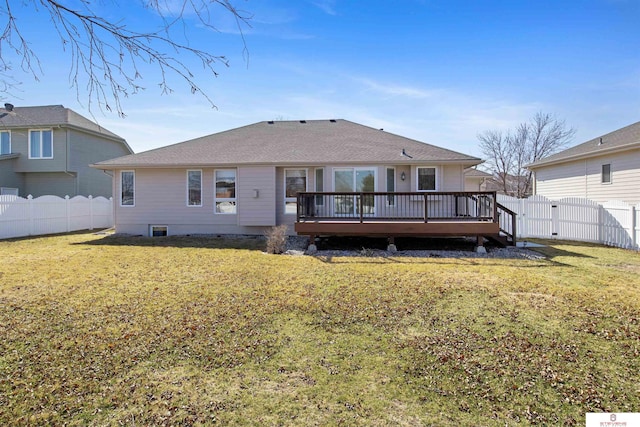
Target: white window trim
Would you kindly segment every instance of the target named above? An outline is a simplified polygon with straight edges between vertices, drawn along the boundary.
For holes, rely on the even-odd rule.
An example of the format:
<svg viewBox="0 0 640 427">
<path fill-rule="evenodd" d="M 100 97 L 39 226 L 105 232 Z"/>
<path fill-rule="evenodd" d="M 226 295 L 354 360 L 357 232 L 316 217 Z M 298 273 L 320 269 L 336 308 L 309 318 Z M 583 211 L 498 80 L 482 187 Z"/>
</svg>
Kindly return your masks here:
<svg viewBox="0 0 640 427">
<path fill-rule="evenodd" d="M 396 192 L 397 185 L 397 181 L 396 168 L 394 167 L 385 167 L 385 191 L 388 192 Z M 387 186 L 388 184 L 388 180 L 387 182 L 388 177 L 387 175 L 389 170 L 393 170 L 393 174 L 394 178 L 393 182 L 394 188 L 390 190 Z M 396 206 L 396 196 L 394 196 L 393 199 L 393 203 L 389 203 L 389 197 L 386 197 L 386 205 L 391 207 Z"/>
<path fill-rule="evenodd" d="M 45 160 L 54 159 L 54 137 L 52 128 L 45 128 L 41 129 L 29 129 L 28 132 L 27 142 L 28 144 L 28 159 L 35 159 L 39 160 L 43 159 Z M 41 155 L 43 151 L 42 140 L 42 132 L 51 130 L 51 157 L 42 157 L 44 156 L 37 157 L 33 157 L 31 151 L 31 132 L 40 132 L 40 149 Z"/>
<path fill-rule="evenodd" d="M 214 198 L 213 207 L 213 211 L 215 215 L 237 215 L 238 211 L 238 173 L 238 169 L 228 168 L 223 169 L 214 169 L 213 178 L 213 194 Z M 218 171 L 233 171 L 235 175 L 235 198 L 217 198 L 216 176 Z M 235 212 L 227 212 L 229 213 L 221 212 L 217 212 L 216 206 L 218 202 L 231 202 L 235 203 Z"/>
<path fill-rule="evenodd" d="M 298 167 L 300 168 L 291 167 L 293 168 L 285 168 L 284 171 L 283 178 L 284 212 L 285 215 L 296 215 L 296 213 L 288 213 L 286 208 L 287 204 L 292 202 L 297 203 L 297 197 L 287 197 L 286 194 L 287 184 L 286 180 L 287 176 L 286 172 L 290 170 L 296 170 L 294 171 L 305 170 L 305 192 L 309 192 L 309 177 L 308 168 Z"/>
<path fill-rule="evenodd" d="M 200 169 L 188 169 L 186 172 L 186 206 L 190 208 L 197 208 L 203 206 L 203 171 Z M 190 204 L 189 174 L 191 172 L 200 172 L 200 204 Z"/>
<path fill-rule="evenodd" d="M 7 153 L 0 153 L 0 155 L 4 155 L 11 154 L 12 152 L 12 143 L 11 138 L 12 140 L 12 135 L 10 130 L 5 130 L 7 131 L 1 131 L 0 134 L 3 133 L 7 133 L 9 136 L 9 152 Z M 1 144 L 1 141 L 0 143 Z M 1 146 L 0 147 L 1 149 Z"/>
<path fill-rule="evenodd" d="M 120 207 L 130 208 L 135 207 L 136 195 L 136 181 L 135 170 L 121 170 L 120 173 L 119 197 L 119 203 Z M 129 173 L 129 172 L 133 174 L 133 204 L 129 205 L 126 205 L 122 204 L 123 176 L 124 173 Z"/>
<path fill-rule="evenodd" d="M 422 165 L 420 166 L 416 166 L 415 171 L 415 186 L 416 192 L 435 192 L 439 191 L 440 183 L 440 171 L 438 166 L 428 165 Z M 434 190 L 419 190 L 419 169 L 430 168 L 434 169 L 435 177 L 435 186 Z"/>
<path fill-rule="evenodd" d="M 601 185 L 611 185 L 613 182 L 613 171 L 611 163 L 609 163 L 603 164 L 605 163 L 601 164 L 601 168 L 600 175 Z M 606 182 L 602 179 L 604 178 L 603 170 L 606 165 L 610 166 L 609 167 L 609 180 L 610 181 Z"/>
</svg>

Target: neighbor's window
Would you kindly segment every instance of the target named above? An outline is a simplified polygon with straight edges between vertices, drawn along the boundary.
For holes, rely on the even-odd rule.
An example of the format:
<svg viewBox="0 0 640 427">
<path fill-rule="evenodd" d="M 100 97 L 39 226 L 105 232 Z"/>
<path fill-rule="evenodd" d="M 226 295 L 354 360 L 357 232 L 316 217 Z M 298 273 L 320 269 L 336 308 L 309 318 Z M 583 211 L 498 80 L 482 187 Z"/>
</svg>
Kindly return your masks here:
<svg viewBox="0 0 640 427">
<path fill-rule="evenodd" d="M 53 159 L 53 151 L 52 130 L 31 130 L 29 133 L 29 159 Z"/>
<path fill-rule="evenodd" d="M 0 155 L 12 154 L 11 153 L 11 139 L 10 137 L 11 135 L 9 131 L 1 131 L 0 134 Z"/>
<path fill-rule="evenodd" d="M 236 170 L 228 169 L 230 170 L 215 170 L 215 214 L 235 214 L 237 211 L 236 188 Z"/>
<path fill-rule="evenodd" d="M 202 206 L 202 170 L 187 170 L 187 206 Z"/>
<path fill-rule="evenodd" d="M 135 175 L 134 171 L 121 171 L 121 206 L 135 206 Z"/>
<path fill-rule="evenodd" d="M 436 191 L 436 167 L 417 167 L 417 191 Z"/>
<path fill-rule="evenodd" d="M 285 214 L 297 214 L 297 193 L 307 191 L 307 173 L 306 169 L 285 169 Z"/>
<path fill-rule="evenodd" d="M 611 165 L 609 164 L 603 164 L 602 167 L 601 179 L 601 183 L 611 183 Z"/>
<path fill-rule="evenodd" d="M 386 168 L 386 192 L 395 192 L 395 168 Z M 388 206 L 395 206 L 395 195 L 387 195 L 387 202 Z"/>
</svg>

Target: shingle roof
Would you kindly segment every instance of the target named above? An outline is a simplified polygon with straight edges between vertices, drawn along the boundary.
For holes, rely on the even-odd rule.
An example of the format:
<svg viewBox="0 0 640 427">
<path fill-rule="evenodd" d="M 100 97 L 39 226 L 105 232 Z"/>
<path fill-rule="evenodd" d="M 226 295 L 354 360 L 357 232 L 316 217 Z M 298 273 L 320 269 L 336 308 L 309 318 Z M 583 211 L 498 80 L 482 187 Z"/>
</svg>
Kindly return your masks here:
<svg viewBox="0 0 640 427">
<path fill-rule="evenodd" d="M 161 148 L 97 163 L 96 168 L 111 169 L 118 167 L 154 167 L 265 164 L 285 165 L 290 164 L 327 164 L 388 163 L 403 164 L 433 162 L 463 163 L 468 166 L 480 163 L 480 159 L 456 152 L 344 120 L 311 120 L 307 121 L 286 121 L 262 122 L 210 135 Z"/>
<path fill-rule="evenodd" d="M 605 154 L 609 152 L 627 149 L 640 148 L 640 121 L 622 128 L 567 149 L 528 165 L 527 168 L 535 169 L 535 168 L 557 163 L 561 163 L 581 158 L 592 157 Z"/>
<path fill-rule="evenodd" d="M 488 178 L 493 176 L 491 174 L 481 170 L 474 168 L 468 168 L 464 170 L 464 177 Z"/>
<path fill-rule="evenodd" d="M 123 138 L 104 128 L 96 123 L 61 105 L 52 105 L 48 106 L 14 107 L 13 112 L 0 119 L 0 128 L 6 129 L 51 126 L 56 126 L 60 125 L 73 127 L 86 130 L 125 142 Z"/>
</svg>

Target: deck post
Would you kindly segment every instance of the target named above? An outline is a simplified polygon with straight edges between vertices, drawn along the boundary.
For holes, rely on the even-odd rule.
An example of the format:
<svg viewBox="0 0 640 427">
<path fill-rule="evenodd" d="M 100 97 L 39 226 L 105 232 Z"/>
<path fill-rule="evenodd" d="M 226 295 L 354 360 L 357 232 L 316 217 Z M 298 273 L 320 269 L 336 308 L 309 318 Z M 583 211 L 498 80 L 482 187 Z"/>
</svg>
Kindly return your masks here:
<svg viewBox="0 0 640 427">
<path fill-rule="evenodd" d="M 511 230 L 512 234 L 512 245 L 515 246 L 517 245 L 516 229 L 517 225 L 517 219 L 515 214 L 512 214 L 511 216 L 512 228 Z"/>
<path fill-rule="evenodd" d="M 493 194 L 493 222 L 499 222 L 498 209 L 497 192 L 494 191 Z"/>
<path fill-rule="evenodd" d="M 388 238 L 388 242 L 387 251 L 390 252 L 397 252 L 397 248 L 395 244 L 395 239 L 393 236 L 389 236 Z"/>
<path fill-rule="evenodd" d="M 428 221 L 428 203 L 427 194 L 425 193 L 423 194 L 424 200 L 424 222 L 427 223 Z"/>
<path fill-rule="evenodd" d="M 309 244 L 307 248 L 307 253 L 313 253 L 317 252 L 317 247 L 315 244 L 316 235 L 309 235 Z"/>
<path fill-rule="evenodd" d="M 364 196 L 363 193 L 360 193 L 359 196 L 358 206 L 360 215 L 360 223 L 363 223 L 363 216 L 364 218 L 363 211 L 363 200 Z"/>
<path fill-rule="evenodd" d="M 474 250 L 478 253 L 483 253 L 481 254 L 487 253 L 486 249 L 483 245 L 484 241 L 484 239 L 482 235 L 478 235 L 477 238 L 477 243 L 476 250 Z"/>
</svg>

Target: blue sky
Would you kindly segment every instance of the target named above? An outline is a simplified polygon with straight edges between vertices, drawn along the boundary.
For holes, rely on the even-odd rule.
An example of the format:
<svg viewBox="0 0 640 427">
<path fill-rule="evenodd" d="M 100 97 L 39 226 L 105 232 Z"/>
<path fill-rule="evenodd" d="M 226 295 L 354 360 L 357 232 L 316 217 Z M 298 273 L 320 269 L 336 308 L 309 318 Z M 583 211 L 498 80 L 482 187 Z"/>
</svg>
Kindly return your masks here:
<svg viewBox="0 0 640 427">
<path fill-rule="evenodd" d="M 264 120 L 285 120 L 342 118 L 482 158 L 476 135 L 484 130 L 513 128 L 539 111 L 553 113 L 577 129 L 574 145 L 640 120 L 640 0 L 520 1 L 401 0 L 397 2 L 322 0 L 240 0 L 233 3 L 253 16 L 250 28 L 244 28 L 248 59 L 236 25 L 225 13 L 215 18 L 218 32 L 202 28 L 192 21 L 187 28 L 190 44 L 229 58 L 230 67 L 218 67 L 219 78 L 203 76 L 198 64 L 189 64 L 218 108 L 213 110 L 201 96 L 191 94 L 188 87 L 175 78 L 170 80 L 175 93 L 163 96 L 157 87 L 158 75 L 150 68 L 142 67 L 144 92 L 124 99 L 125 118 L 93 108 L 93 117 L 102 125 L 123 137 L 138 152 Z M 21 77 L 22 84 L 10 99 L 2 93 L 2 101 L 20 105 L 62 104 L 90 118 L 87 100 L 68 85 L 69 59 L 44 21 L 37 21 L 33 9 L 22 16 L 44 68 L 39 82 L 28 76 Z M 147 25 L 152 20 L 129 1 L 122 1 L 117 8 L 103 1 L 99 12 L 132 25 Z"/>
</svg>

